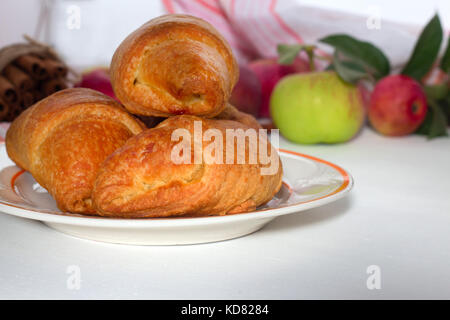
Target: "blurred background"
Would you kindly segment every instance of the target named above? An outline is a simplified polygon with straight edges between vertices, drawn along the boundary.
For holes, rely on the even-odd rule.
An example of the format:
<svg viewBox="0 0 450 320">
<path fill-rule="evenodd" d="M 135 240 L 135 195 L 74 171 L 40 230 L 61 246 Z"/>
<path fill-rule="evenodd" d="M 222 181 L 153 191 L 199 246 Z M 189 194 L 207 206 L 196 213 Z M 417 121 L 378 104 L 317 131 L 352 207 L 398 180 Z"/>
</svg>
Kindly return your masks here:
<svg viewBox="0 0 450 320">
<path fill-rule="evenodd" d="M 108 65 L 115 48 L 130 32 L 153 17 L 166 13 L 171 8 L 181 12 L 189 1 L 139 0 L 1 0 L 0 5 L 0 46 L 23 40 L 21 35 L 26 34 L 53 45 L 69 64 L 82 68 L 93 65 Z M 244 18 L 262 22 L 269 13 L 269 7 L 273 5 L 276 12 L 284 21 L 291 28 L 305 40 L 314 41 L 316 37 L 344 30 L 348 33 L 368 39 L 384 47 L 395 64 L 401 52 L 411 49 L 421 27 L 438 11 L 446 31 L 450 25 L 450 0 L 401 0 L 397 1 L 387 0 L 342 0 L 338 1 L 324 0 L 302 0 L 256 1 L 247 1 L 243 6 L 251 7 L 252 3 L 258 5 Z M 367 20 L 371 18 L 379 19 L 380 27 L 367 28 Z M 225 8 L 233 1 L 219 1 Z M 215 1 L 204 0 L 199 2 L 214 5 Z"/>
<path fill-rule="evenodd" d="M 313 71 L 333 69 L 347 83 L 358 84 L 365 109 L 376 100 L 371 98 L 372 89 L 381 78 L 400 73 L 413 78 L 418 83 L 410 82 L 404 98 L 406 104 L 418 94 L 424 109 L 417 121 L 406 118 L 408 132 L 381 132 L 390 136 L 416 132 L 432 137 L 446 135 L 450 108 L 449 52 L 438 68 L 449 38 L 450 14 L 450 0 L 398 0 L 339 0 L 109 0 L 2 0 L 0 4 L 0 48 L 24 41 L 23 35 L 27 35 L 42 44 L 45 49 L 52 48 L 58 55 L 33 51 L 23 55 L 16 47 L 15 52 L 0 52 L 0 121 L 11 122 L 26 108 L 55 92 L 74 85 L 94 89 L 116 98 L 110 83 L 108 67 L 116 48 L 131 32 L 154 17 L 169 13 L 190 14 L 204 19 L 216 27 L 231 46 L 240 68 L 240 77 L 228 102 L 241 110 L 262 119 L 268 119 L 267 127 L 278 127 L 284 136 L 288 137 L 290 131 L 297 130 L 298 122 L 292 124 L 293 128 L 282 128 L 291 118 L 300 121 L 291 111 L 277 120 L 272 111 L 280 111 L 301 100 L 277 102 L 272 107 L 273 91 L 281 79 L 288 75 L 302 73 L 314 78 Z M 416 52 L 412 53 L 424 27 L 430 26 Z M 338 142 L 349 140 L 366 121 L 363 115 L 352 134 Z M 338 43 L 331 43 L 322 40 L 331 35 L 341 37 Z M 292 84 L 294 94 L 302 94 L 301 86 Z M 436 105 L 427 112 L 426 99 Z M 394 82 L 398 80 L 402 87 L 408 86 L 405 81 L 394 77 Z M 392 105 L 393 97 L 379 99 Z M 393 117 L 395 108 L 391 106 L 387 117 Z M 291 140 L 305 142 L 295 133 Z M 313 97 L 324 97 L 331 92 L 318 93 Z M 282 60 L 292 54 L 296 57 L 288 62 Z M 374 50 L 367 50 L 367 43 L 375 45 Z M 395 97 L 398 97 L 399 89 L 391 89 Z M 411 112 L 416 113 L 416 104 L 411 104 Z M 417 56 L 407 69 L 409 58 Z M 352 100 L 343 104 L 350 108 Z M 375 60 L 382 64 L 370 65 Z M 306 46 L 312 47 L 309 54 Z M 423 86 L 416 90 L 411 87 Z"/>
</svg>

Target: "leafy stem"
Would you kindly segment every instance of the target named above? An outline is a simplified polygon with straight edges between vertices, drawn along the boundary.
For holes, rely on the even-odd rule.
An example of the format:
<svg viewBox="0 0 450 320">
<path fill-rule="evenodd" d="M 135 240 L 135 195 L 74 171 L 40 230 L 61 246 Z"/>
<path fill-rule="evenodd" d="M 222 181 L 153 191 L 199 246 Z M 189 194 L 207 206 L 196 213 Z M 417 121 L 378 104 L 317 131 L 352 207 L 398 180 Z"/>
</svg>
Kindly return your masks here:
<svg viewBox="0 0 450 320">
<path fill-rule="evenodd" d="M 285 65 L 289 65 L 293 63 L 298 55 L 303 51 L 307 54 L 309 62 L 310 70 L 315 71 L 316 69 L 314 60 L 316 56 L 315 57 L 315 53 L 316 45 L 306 45 L 296 44 L 292 45 L 282 44 L 277 45 L 277 49 L 279 56 L 278 63 Z"/>
</svg>

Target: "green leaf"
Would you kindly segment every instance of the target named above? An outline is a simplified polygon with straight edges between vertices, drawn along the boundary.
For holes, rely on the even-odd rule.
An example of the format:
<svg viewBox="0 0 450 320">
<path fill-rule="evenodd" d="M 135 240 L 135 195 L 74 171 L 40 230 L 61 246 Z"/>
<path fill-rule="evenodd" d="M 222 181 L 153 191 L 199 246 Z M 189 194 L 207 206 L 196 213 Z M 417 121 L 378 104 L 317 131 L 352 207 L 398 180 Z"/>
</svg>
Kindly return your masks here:
<svg viewBox="0 0 450 320">
<path fill-rule="evenodd" d="M 427 25 L 422 32 L 414 48 L 412 55 L 401 73 L 409 76 L 419 81 L 426 75 L 431 68 L 438 55 L 443 36 L 443 32 L 439 16 L 436 14 Z"/>
<path fill-rule="evenodd" d="M 415 132 L 416 134 L 423 135 L 427 136 L 430 130 L 431 125 L 433 116 L 432 115 L 432 110 L 431 112 L 429 108 L 426 115 L 426 116 L 423 122 L 420 126 Z"/>
<path fill-rule="evenodd" d="M 299 53 L 300 51 L 304 49 L 304 45 L 294 44 L 296 45 L 278 44 L 277 49 L 279 56 L 278 62 L 281 64 L 287 65 L 292 64 Z"/>
<path fill-rule="evenodd" d="M 340 56 L 339 52 L 336 50 L 334 54 L 333 64 L 332 65 L 337 73 L 344 81 L 355 84 L 360 80 L 368 77 L 367 73 L 364 69 L 364 67 L 353 61 L 343 60 Z"/>
<path fill-rule="evenodd" d="M 447 96 L 446 99 L 442 100 L 441 105 L 441 106 L 443 110 L 447 116 L 447 119 L 450 119 L 450 96 Z"/>
<path fill-rule="evenodd" d="M 435 137 L 442 136 L 446 136 L 448 135 L 447 130 L 447 119 L 445 114 L 441 108 L 439 107 L 435 107 L 437 108 L 432 108 L 432 120 L 430 130 L 428 134 L 428 139 L 431 139 Z"/>
<path fill-rule="evenodd" d="M 372 75 L 375 79 L 379 79 L 389 74 L 390 72 L 390 64 L 388 59 L 382 51 L 371 43 L 358 40 L 348 35 L 342 34 L 338 34 L 334 35 L 330 35 L 318 41 L 328 44 L 332 46 L 349 60 L 352 61 L 360 66 L 368 73 Z"/>
<path fill-rule="evenodd" d="M 425 119 L 421 126 L 420 126 L 416 132 L 418 134 L 427 135 L 427 139 L 432 139 L 436 137 L 443 136 L 448 136 L 447 129 L 447 116 L 442 109 L 440 105 L 435 102 L 430 100 L 428 103 L 429 108 Z"/>
<path fill-rule="evenodd" d="M 449 36 L 447 43 L 447 47 L 441 60 L 440 68 L 445 72 L 448 73 L 450 72 L 450 38 Z"/>
<path fill-rule="evenodd" d="M 436 84 L 438 85 L 434 85 L 424 86 L 423 88 L 426 95 L 429 98 L 436 101 L 439 100 L 446 98 L 449 92 L 449 88 L 448 88 L 447 84 Z"/>
<path fill-rule="evenodd" d="M 329 64 L 325 69 L 325 71 L 335 71 L 335 65 L 334 67 L 333 63 Z"/>
</svg>

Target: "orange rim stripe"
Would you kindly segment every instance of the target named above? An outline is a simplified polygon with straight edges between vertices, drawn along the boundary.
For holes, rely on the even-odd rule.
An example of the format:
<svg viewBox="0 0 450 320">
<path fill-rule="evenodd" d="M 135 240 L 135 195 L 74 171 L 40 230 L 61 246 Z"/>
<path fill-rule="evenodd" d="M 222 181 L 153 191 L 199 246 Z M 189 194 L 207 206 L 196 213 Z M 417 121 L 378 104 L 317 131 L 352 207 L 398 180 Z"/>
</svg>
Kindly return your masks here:
<svg viewBox="0 0 450 320">
<path fill-rule="evenodd" d="M 316 157 L 300 153 L 293 151 L 279 148 L 279 151 L 297 156 L 302 157 L 316 161 L 327 165 L 333 168 L 339 172 L 343 178 L 343 182 L 341 186 L 331 193 L 325 195 L 321 197 L 300 203 L 306 203 L 319 200 L 333 195 L 338 193 L 343 190 L 348 186 L 350 182 L 350 178 L 346 171 L 340 167 L 334 164 Z M 11 179 L 11 187 L 14 193 L 17 194 L 15 190 L 15 183 L 18 177 L 20 177 L 26 170 L 19 170 Z M 58 215 L 73 216 L 73 214 L 69 214 L 64 212 L 59 213 L 55 212 L 51 212 L 39 211 L 31 209 L 25 209 L 32 211 L 40 213 L 56 214 Z M 4 202 L 0 202 L 2 204 L 21 209 L 25 208 Z M 289 185 L 283 181 L 282 183 L 288 188 L 290 195 L 291 195 L 293 191 L 290 185 Z M 76 217 L 89 218 L 103 218 L 101 217 L 91 216 L 87 215 L 79 216 Z M 268 208 L 260 211 L 272 210 L 273 209 Z M 186 217 L 177 217 L 180 219 L 186 219 Z M 249 212 L 236 213 L 239 214 L 244 214 Z M 216 217 L 214 216 L 205 216 L 208 217 Z M 141 220 L 147 220 L 146 218 Z M 153 217 L 149 219 L 154 219 Z"/>
<path fill-rule="evenodd" d="M 17 178 L 21 176 L 25 171 L 25 170 L 21 169 L 23 170 L 21 170 L 14 174 L 14 175 L 11 179 L 11 188 L 16 195 L 17 195 L 15 188 L 15 183 Z"/>
<path fill-rule="evenodd" d="M 350 178 L 347 172 L 340 167 L 332 163 L 325 160 L 308 155 L 289 150 L 283 149 L 279 149 L 279 151 L 310 159 L 327 165 L 330 166 L 336 170 L 340 173 L 343 179 L 343 182 L 341 186 L 331 193 L 315 199 L 308 201 L 302 203 L 305 203 L 318 200 L 335 194 L 343 190 L 348 186 L 350 182 Z"/>
</svg>

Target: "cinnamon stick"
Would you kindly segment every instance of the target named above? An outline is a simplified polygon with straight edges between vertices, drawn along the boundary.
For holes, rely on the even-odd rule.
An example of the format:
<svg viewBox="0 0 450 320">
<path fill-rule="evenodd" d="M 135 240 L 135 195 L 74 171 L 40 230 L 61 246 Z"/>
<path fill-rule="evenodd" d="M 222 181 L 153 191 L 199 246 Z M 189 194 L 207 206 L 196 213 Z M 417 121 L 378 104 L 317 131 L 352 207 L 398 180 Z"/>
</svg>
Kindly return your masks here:
<svg viewBox="0 0 450 320">
<path fill-rule="evenodd" d="M 0 97 L 0 121 L 5 121 L 10 109 L 8 104 L 2 99 Z"/>
<path fill-rule="evenodd" d="M 4 118 L 3 122 L 4 121 L 10 122 L 12 121 L 20 115 L 20 113 L 24 110 L 17 104 L 13 106 L 10 105 L 9 108 L 8 112 Z"/>
<path fill-rule="evenodd" d="M 47 58 L 43 60 L 43 62 L 44 66 L 50 76 L 50 77 L 57 78 L 62 78 L 67 76 L 68 70 L 68 69 L 62 62 L 58 61 L 48 58 Z"/>
<path fill-rule="evenodd" d="M 65 89 L 67 86 L 64 80 L 65 79 L 57 78 L 56 79 L 52 79 L 44 82 L 41 84 L 41 90 L 44 94 L 44 96 L 48 96 L 55 92 Z"/>
<path fill-rule="evenodd" d="M 18 58 L 15 60 L 15 64 L 32 76 L 34 78 L 38 80 L 42 80 L 48 78 L 49 74 L 44 64 L 43 60 L 33 55 L 29 54 L 25 55 L 23 55 Z"/>
<path fill-rule="evenodd" d="M 32 89 L 34 85 L 34 82 L 31 77 L 21 70 L 15 66 L 11 64 L 10 64 L 5 67 L 3 71 L 4 75 L 18 90 L 22 91 L 26 91 Z"/>
<path fill-rule="evenodd" d="M 10 82 L 4 77 L 0 75 L 0 97 L 2 97 L 5 102 L 11 104 L 17 103 L 18 99 L 18 95 L 12 83 Z"/>
<path fill-rule="evenodd" d="M 20 96 L 20 105 L 23 109 L 27 108 L 33 104 L 34 102 L 34 97 L 32 93 L 30 92 L 23 92 Z"/>
<path fill-rule="evenodd" d="M 43 92 L 42 92 L 39 90 L 36 89 L 32 91 L 32 92 L 34 99 L 34 103 L 35 103 L 41 100 L 45 97 Z"/>
</svg>

